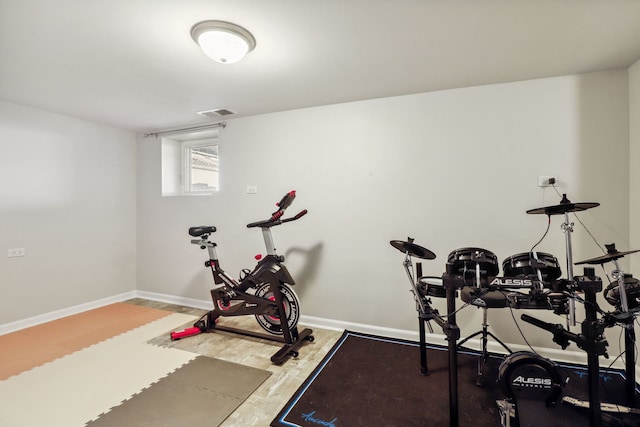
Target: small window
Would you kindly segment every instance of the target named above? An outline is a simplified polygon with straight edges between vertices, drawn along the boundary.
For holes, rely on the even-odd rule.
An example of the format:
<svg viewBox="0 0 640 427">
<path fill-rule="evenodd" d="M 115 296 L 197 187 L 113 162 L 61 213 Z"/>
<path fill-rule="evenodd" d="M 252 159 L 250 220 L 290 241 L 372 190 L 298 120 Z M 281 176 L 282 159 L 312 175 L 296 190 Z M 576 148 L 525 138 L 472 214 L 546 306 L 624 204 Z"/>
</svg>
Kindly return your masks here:
<svg viewBox="0 0 640 427">
<path fill-rule="evenodd" d="M 219 151 L 217 130 L 210 130 L 194 133 L 186 133 L 162 138 L 162 196 L 189 195 L 203 195 L 215 193 L 219 188 Z"/>
<path fill-rule="evenodd" d="M 199 142 L 197 143 L 184 143 L 185 157 L 186 161 L 185 166 L 185 191 L 197 193 L 206 192 L 215 192 L 218 188 L 218 144 L 206 143 Z"/>
</svg>

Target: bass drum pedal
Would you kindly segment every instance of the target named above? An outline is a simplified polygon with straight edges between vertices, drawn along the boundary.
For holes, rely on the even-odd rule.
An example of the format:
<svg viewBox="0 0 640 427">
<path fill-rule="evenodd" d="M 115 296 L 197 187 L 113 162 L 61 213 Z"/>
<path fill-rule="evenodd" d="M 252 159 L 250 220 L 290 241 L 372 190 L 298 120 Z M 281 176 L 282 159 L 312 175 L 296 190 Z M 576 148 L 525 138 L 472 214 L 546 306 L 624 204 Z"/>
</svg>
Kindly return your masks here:
<svg viewBox="0 0 640 427">
<path fill-rule="evenodd" d="M 563 380 L 559 367 L 556 363 L 533 352 L 522 351 L 513 353 L 504 359 L 499 368 L 498 381 L 502 383 L 508 398 L 503 401 L 496 401 L 501 413 L 502 425 L 512 427 L 534 427 L 548 424 L 545 420 L 547 416 L 547 407 L 555 404 L 562 392 L 562 388 L 568 380 L 568 376 Z"/>
</svg>

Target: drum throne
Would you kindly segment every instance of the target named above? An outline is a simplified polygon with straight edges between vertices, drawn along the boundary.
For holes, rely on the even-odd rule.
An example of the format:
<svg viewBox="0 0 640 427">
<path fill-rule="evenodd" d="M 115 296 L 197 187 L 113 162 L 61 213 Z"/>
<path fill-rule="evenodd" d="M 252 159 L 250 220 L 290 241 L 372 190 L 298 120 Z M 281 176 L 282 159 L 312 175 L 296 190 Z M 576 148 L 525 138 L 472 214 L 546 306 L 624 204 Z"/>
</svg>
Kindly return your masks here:
<svg viewBox="0 0 640 427">
<path fill-rule="evenodd" d="M 485 382 L 485 376 L 489 355 L 487 348 L 489 337 L 499 343 L 509 354 L 513 353 L 508 346 L 497 337 L 489 330 L 488 315 L 488 309 L 509 307 L 509 302 L 505 293 L 491 288 L 490 283 L 491 279 L 498 275 L 499 268 L 497 258 L 492 252 L 481 248 L 462 248 L 449 253 L 448 262 L 452 264 L 454 273 L 462 276 L 467 285 L 461 288 L 461 300 L 467 304 L 475 306 L 483 310 L 481 329 L 464 338 L 458 343 L 458 347 L 462 347 L 470 339 L 480 336 L 481 352 L 478 359 L 476 385 L 483 386 Z"/>
<path fill-rule="evenodd" d="M 513 353 L 508 346 L 489 330 L 488 315 L 488 309 L 505 308 L 509 305 L 506 295 L 502 291 L 494 290 L 490 290 L 486 288 L 465 287 L 461 289 L 461 298 L 463 302 L 477 307 L 483 309 L 481 329 L 475 332 L 463 339 L 458 343 L 458 347 L 462 347 L 466 342 L 475 337 L 480 336 L 481 348 L 481 354 L 479 355 L 476 382 L 479 387 L 484 385 L 486 369 L 488 361 L 489 355 L 487 348 L 489 338 L 492 338 L 510 354 Z"/>
</svg>

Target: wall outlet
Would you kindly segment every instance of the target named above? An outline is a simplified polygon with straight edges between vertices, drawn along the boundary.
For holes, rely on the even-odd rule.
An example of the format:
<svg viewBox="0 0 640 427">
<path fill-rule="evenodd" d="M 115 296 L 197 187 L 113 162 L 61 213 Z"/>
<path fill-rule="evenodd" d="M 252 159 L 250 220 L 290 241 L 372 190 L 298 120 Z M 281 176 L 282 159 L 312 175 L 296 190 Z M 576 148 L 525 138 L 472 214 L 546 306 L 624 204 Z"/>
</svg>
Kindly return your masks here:
<svg viewBox="0 0 640 427">
<path fill-rule="evenodd" d="M 548 187 L 557 184 L 557 177 L 555 176 L 538 176 L 538 187 Z"/>
<path fill-rule="evenodd" d="M 8 257 L 21 257 L 25 256 L 25 248 L 10 248 L 12 249 L 8 249 Z"/>
<path fill-rule="evenodd" d="M 246 188 L 246 194 L 256 194 L 258 190 L 257 191 L 257 186 L 253 185 L 248 185 Z"/>
</svg>

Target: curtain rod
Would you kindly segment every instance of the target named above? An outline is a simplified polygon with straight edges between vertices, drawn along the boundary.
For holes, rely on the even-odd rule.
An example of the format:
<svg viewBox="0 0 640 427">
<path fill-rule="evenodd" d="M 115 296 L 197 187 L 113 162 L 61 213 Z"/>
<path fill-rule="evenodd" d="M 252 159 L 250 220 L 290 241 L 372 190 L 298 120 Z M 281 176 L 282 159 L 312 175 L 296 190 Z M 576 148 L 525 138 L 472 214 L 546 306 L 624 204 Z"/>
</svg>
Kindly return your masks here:
<svg viewBox="0 0 640 427">
<path fill-rule="evenodd" d="M 177 129 L 163 131 L 147 133 L 144 134 L 144 137 L 155 136 L 156 138 L 161 135 L 166 135 L 166 134 L 182 132 L 198 130 L 221 127 L 224 128 L 226 127 L 226 122 L 222 122 L 214 123 L 206 125 L 197 126 Z"/>
</svg>

